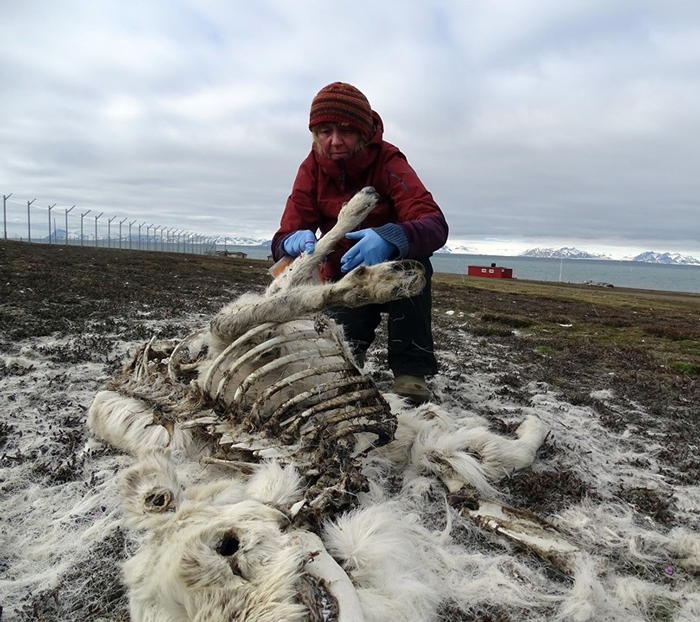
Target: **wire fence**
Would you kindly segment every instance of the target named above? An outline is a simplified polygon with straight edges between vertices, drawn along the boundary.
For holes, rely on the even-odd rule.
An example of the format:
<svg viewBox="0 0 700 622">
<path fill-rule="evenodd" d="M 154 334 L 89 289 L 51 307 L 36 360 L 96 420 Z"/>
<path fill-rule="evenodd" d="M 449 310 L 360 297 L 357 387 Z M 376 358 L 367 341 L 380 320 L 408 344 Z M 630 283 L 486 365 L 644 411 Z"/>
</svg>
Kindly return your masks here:
<svg viewBox="0 0 700 622">
<path fill-rule="evenodd" d="M 56 204 L 45 206 L 34 205 L 36 200 L 27 200 L 25 204 L 11 198 L 11 193 L 3 196 L 3 239 L 40 243 L 165 252 L 199 254 L 214 254 L 225 238 L 203 235 L 176 227 L 171 227 L 127 217 L 111 216 L 93 209 L 81 210 L 75 206 L 60 206 Z"/>
</svg>

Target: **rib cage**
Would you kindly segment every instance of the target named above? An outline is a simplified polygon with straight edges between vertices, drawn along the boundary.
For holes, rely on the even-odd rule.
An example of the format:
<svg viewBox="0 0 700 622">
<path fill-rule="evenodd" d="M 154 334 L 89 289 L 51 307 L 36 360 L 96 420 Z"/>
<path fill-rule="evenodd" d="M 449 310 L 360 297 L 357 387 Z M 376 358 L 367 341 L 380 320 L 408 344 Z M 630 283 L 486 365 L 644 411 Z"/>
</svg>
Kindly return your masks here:
<svg viewBox="0 0 700 622">
<path fill-rule="evenodd" d="M 366 452 L 392 441 L 398 420 L 372 381 L 358 370 L 341 328 L 321 311 L 332 306 L 357 306 L 418 294 L 425 284 L 421 266 L 412 262 L 392 262 L 355 269 L 338 283 L 315 284 L 311 276 L 344 233 L 358 225 L 375 204 L 378 196 L 371 187 L 356 194 L 343 210 L 337 226 L 318 242 L 316 253 L 299 257 L 260 295 L 245 294 L 220 311 L 207 326 L 176 344 L 145 344 L 119 379 L 115 380 L 104 398 L 97 398 L 91 412 L 91 425 L 106 439 L 135 454 L 144 446 L 162 446 L 164 429 L 172 447 L 187 447 L 193 437 L 204 438 L 197 448 L 205 460 L 248 471 L 267 458 L 295 464 L 305 479 L 305 503 L 298 516 L 312 524 L 356 504 L 357 495 L 366 485 L 361 459 Z M 129 398 L 120 407 L 119 397 Z"/>
<path fill-rule="evenodd" d="M 278 323 L 269 322 L 252 328 L 236 339 L 209 363 L 198 332 L 185 339 L 173 350 L 168 363 L 168 376 L 181 383 L 196 366 L 208 365 L 196 382 L 215 416 L 187 421 L 187 416 L 179 423 L 202 428 L 216 442 L 212 457 L 218 464 L 247 462 L 264 458 L 273 447 L 285 458 L 298 464 L 308 481 L 305 518 L 312 522 L 353 505 L 356 496 L 365 486 L 360 457 L 370 449 L 391 442 L 397 424 L 395 415 L 370 378 L 359 371 L 343 338 L 342 330 L 329 317 L 319 314 L 314 318 Z M 241 441 L 243 433 L 254 441 L 251 445 Z"/>
</svg>

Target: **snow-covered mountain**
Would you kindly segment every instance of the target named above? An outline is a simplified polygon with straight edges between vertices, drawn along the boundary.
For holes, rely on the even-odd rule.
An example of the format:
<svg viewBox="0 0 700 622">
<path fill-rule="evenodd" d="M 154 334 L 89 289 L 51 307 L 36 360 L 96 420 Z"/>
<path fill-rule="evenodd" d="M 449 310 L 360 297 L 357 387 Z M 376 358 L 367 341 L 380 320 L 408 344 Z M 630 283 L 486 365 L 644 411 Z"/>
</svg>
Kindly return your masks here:
<svg viewBox="0 0 700 622">
<path fill-rule="evenodd" d="M 577 249 L 574 247 L 563 247 L 558 249 L 546 248 L 539 248 L 529 249 L 521 253 L 520 256 L 527 257 L 541 258 L 572 259 L 610 259 L 610 257 L 603 254 L 591 253 Z"/>
<path fill-rule="evenodd" d="M 668 253 L 670 252 L 659 253 L 652 251 L 648 251 L 631 258 L 631 261 L 635 261 L 651 263 L 664 264 L 698 265 L 700 265 L 700 260 L 694 257 L 687 255 L 682 255 L 679 253 Z"/>
<path fill-rule="evenodd" d="M 603 260 L 612 258 L 606 254 L 591 253 L 574 248 L 563 247 L 558 249 L 546 248 L 535 248 L 524 251 L 519 256 L 536 258 L 575 259 L 594 259 Z M 652 251 L 648 251 L 637 255 L 625 257 L 624 260 L 640 262 L 664 264 L 689 265 L 700 265 L 700 260 L 692 256 L 669 252 L 659 253 Z"/>
<path fill-rule="evenodd" d="M 462 245 L 450 246 L 446 245 L 436 251 L 436 253 L 453 254 L 477 254 L 477 251 L 473 248 L 466 246 Z"/>
<path fill-rule="evenodd" d="M 63 229 L 56 229 L 51 232 L 51 240 L 56 241 L 66 241 L 66 231 Z M 41 238 L 41 241 L 45 242 L 49 242 L 49 237 L 48 235 Z M 73 237 L 79 237 L 79 231 L 78 236 L 70 235 Z"/>
<path fill-rule="evenodd" d="M 255 239 L 247 237 L 227 236 L 224 238 L 217 238 L 217 244 L 221 245 L 225 243 L 235 246 L 258 246 L 271 247 L 271 240 Z"/>
</svg>

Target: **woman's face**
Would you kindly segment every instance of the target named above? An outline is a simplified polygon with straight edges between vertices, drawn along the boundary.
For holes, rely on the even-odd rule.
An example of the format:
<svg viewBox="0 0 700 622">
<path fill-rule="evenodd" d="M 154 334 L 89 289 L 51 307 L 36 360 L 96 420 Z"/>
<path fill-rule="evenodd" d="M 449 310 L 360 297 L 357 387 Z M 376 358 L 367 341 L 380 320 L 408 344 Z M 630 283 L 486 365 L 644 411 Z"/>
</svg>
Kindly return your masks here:
<svg viewBox="0 0 700 622">
<path fill-rule="evenodd" d="M 334 160 L 346 160 L 355 153 L 359 149 L 360 141 L 360 134 L 355 130 L 348 126 L 331 123 L 324 123 L 315 128 L 314 133 L 318 144 L 324 154 Z"/>
</svg>

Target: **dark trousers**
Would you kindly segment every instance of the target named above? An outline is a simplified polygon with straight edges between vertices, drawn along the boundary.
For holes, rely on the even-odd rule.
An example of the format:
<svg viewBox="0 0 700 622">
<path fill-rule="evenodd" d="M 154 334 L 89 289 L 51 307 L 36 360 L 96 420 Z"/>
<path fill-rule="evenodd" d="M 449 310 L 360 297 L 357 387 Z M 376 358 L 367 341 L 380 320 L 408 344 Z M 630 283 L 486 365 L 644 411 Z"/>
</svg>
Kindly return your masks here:
<svg viewBox="0 0 700 622">
<path fill-rule="evenodd" d="M 374 304 L 356 308 L 334 307 L 328 310 L 328 314 L 344 328 L 346 337 L 355 354 L 365 352 L 375 339 L 375 331 L 381 320 L 381 313 L 388 313 L 388 364 L 395 376 L 403 374 L 418 376 L 434 375 L 438 371 L 434 351 L 431 316 L 432 305 L 431 288 L 432 267 L 428 259 L 420 260 L 425 269 L 426 285 L 419 295 L 414 297 L 401 299 L 382 304 Z"/>
</svg>

